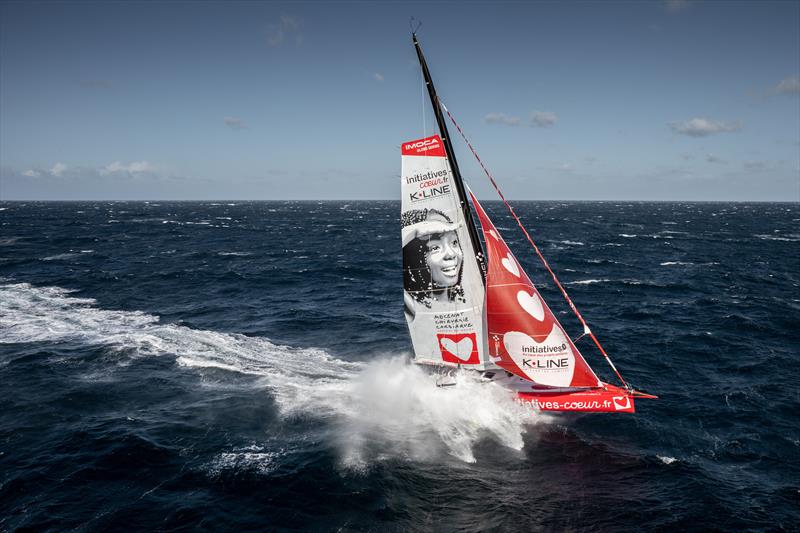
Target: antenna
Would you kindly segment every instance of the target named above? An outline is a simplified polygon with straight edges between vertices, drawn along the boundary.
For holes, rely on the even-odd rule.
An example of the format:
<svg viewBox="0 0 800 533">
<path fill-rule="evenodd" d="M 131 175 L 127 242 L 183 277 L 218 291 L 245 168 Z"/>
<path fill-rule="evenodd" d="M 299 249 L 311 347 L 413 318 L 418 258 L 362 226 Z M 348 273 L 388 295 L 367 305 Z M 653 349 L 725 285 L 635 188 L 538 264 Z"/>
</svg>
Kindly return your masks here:
<svg viewBox="0 0 800 533">
<path fill-rule="evenodd" d="M 413 36 L 414 36 L 422 25 L 422 22 L 416 19 L 414 18 L 416 17 L 411 16 L 409 22 L 410 28 Z M 414 27 L 415 21 L 416 23 L 416 27 Z"/>
</svg>

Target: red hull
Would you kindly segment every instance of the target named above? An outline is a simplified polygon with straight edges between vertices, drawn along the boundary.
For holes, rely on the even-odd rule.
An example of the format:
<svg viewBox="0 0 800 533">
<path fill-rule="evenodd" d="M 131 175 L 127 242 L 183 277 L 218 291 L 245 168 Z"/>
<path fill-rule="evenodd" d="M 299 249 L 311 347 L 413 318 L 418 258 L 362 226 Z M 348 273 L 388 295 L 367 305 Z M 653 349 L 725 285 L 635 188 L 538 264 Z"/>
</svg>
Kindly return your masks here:
<svg viewBox="0 0 800 533">
<path fill-rule="evenodd" d="M 577 412 L 612 412 L 635 413 L 634 398 L 657 398 L 654 396 L 628 390 L 605 383 L 603 388 L 599 389 L 566 393 L 526 392 L 517 392 L 520 402 L 531 404 L 534 408 L 544 411 Z"/>
</svg>

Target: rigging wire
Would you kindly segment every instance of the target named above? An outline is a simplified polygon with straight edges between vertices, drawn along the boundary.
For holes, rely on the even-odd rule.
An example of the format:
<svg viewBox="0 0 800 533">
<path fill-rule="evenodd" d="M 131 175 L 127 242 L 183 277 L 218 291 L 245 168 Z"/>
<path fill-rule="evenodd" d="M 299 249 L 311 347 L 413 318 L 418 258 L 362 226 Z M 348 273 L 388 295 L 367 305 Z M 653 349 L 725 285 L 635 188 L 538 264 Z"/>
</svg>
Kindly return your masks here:
<svg viewBox="0 0 800 533">
<path fill-rule="evenodd" d="M 421 92 L 421 98 L 422 120 L 422 124 L 423 138 L 427 138 L 426 127 L 426 115 L 425 110 L 426 106 L 425 97 L 425 85 L 424 74 L 420 68 Z"/>
<path fill-rule="evenodd" d="M 441 100 L 438 101 L 480 165 L 492 185 L 506 206 L 540 259 L 548 271 L 570 307 L 583 326 L 584 330 L 583 335 L 589 335 L 604 357 L 620 381 L 626 389 L 631 390 L 594 334 L 590 329 L 586 322 L 572 301 L 536 244 L 530 236 L 513 208 L 506 199 L 493 177 L 486 167 L 469 141 L 459 125 Z"/>
</svg>

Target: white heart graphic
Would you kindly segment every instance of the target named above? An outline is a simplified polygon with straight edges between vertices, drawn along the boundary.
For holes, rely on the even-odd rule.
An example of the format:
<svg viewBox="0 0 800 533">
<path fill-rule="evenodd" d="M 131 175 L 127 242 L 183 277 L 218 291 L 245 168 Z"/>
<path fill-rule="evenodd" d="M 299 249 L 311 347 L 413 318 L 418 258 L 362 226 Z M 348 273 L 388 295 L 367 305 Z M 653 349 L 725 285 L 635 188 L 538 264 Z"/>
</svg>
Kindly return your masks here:
<svg viewBox="0 0 800 533">
<path fill-rule="evenodd" d="M 504 345 L 509 355 L 519 369 L 523 371 L 530 379 L 539 384 L 553 386 L 570 386 L 575 368 L 575 357 L 567 339 L 562 330 L 554 324 L 553 328 L 547 338 L 541 343 L 537 342 L 527 334 L 520 332 L 512 331 L 505 334 L 503 340 Z"/>
<path fill-rule="evenodd" d="M 508 251 L 506 257 L 502 258 L 501 263 L 506 270 L 511 273 L 518 278 L 520 278 L 520 274 L 518 266 L 513 256 Z"/>
<path fill-rule="evenodd" d="M 488 232 L 494 239 L 499 241 L 500 239 L 498 235 L 495 231 L 494 229 L 490 229 Z"/>
<path fill-rule="evenodd" d="M 530 295 L 526 290 L 522 290 L 517 293 L 517 300 L 519 304 L 524 310 L 538 321 L 542 321 L 545 315 L 544 308 L 541 300 L 536 293 Z"/>
<path fill-rule="evenodd" d="M 614 405 L 616 410 L 622 410 L 629 409 L 631 406 L 629 397 L 625 396 L 626 397 L 613 397 Z"/>
<path fill-rule="evenodd" d="M 449 338 L 442 338 L 440 342 L 442 347 L 457 358 L 463 361 L 467 361 L 470 359 L 473 349 L 473 343 L 471 337 L 463 337 L 460 341 L 456 342 Z"/>
</svg>

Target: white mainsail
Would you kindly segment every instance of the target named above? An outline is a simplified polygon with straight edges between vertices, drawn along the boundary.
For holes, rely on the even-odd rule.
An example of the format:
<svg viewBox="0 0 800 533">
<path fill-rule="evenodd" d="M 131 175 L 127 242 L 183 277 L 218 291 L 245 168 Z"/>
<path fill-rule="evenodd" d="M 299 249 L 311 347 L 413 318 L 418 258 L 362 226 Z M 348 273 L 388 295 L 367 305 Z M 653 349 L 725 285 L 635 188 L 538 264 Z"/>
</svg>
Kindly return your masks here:
<svg viewBox="0 0 800 533">
<path fill-rule="evenodd" d="M 470 238 L 449 162 L 441 138 L 434 136 L 403 143 L 401 186 L 402 197 L 401 218 L 402 233 L 405 313 L 411 335 L 416 362 L 466 366 L 477 369 L 497 368 L 490 362 L 486 338 L 485 288 L 476 257 L 477 252 Z"/>
</svg>

